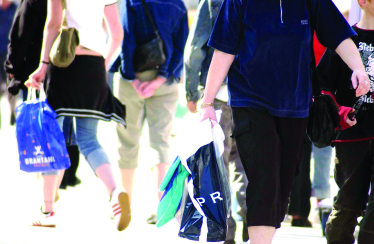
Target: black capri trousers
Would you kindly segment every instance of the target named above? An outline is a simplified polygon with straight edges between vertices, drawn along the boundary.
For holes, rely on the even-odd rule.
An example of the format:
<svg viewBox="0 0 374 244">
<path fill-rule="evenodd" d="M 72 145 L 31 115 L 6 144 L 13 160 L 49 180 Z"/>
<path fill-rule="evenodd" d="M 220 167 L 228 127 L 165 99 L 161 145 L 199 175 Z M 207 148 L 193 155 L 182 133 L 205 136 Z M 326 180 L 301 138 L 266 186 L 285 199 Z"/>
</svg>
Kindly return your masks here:
<svg viewBox="0 0 374 244">
<path fill-rule="evenodd" d="M 289 201 L 290 193 L 295 177 L 298 173 L 302 155 L 303 143 L 308 118 L 290 118 L 278 117 L 271 115 L 265 110 L 243 107 L 233 107 L 234 130 L 232 135 L 236 140 L 240 158 L 243 164 L 249 183 L 246 191 L 247 213 L 247 223 L 248 227 L 255 226 L 271 226 L 278 229 L 286 214 Z"/>
</svg>

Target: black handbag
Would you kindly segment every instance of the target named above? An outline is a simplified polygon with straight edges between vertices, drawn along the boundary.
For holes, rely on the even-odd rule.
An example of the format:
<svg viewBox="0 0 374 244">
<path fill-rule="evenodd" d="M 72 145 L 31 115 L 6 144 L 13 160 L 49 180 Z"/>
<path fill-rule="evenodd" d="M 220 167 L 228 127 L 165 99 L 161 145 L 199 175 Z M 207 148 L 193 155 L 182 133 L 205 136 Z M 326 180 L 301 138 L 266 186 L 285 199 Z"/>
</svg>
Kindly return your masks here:
<svg viewBox="0 0 374 244">
<path fill-rule="evenodd" d="M 152 15 L 147 6 L 145 0 L 141 0 L 143 8 L 148 19 L 156 36 L 154 39 L 144 44 L 140 45 L 135 48 L 133 59 L 134 72 L 141 72 L 149 70 L 155 70 L 166 61 L 166 57 L 163 48 L 163 41 L 160 36 Z"/>
<path fill-rule="evenodd" d="M 319 148 L 323 148 L 331 145 L 332 142 L 337 139 L 340 133 L 340 128 L 337 130 L 335 129 L 339 126 L 340 116 L 338 112 L 338 108 L 331 96 L 322 94 L 314 96 L 314 101 L 311 109 L 307 126 L 307 134 L 313 145 Z"/>
<path fill-rule="evenodd" d="M 340 133 L 340 127 L 337 131 L 336 129 L 339 125 L 340 117 L 338 107 L 332 97 L 328 95 L 321 94 L 315 58 L 313 50 L 313 39 L 312 39 L 311 44 L 311 51 L 312 61 L 311 65 L 312 77 L 312 83 L 313 89 L 314 101 L 309 113 L 309 118 L 307 126 L 307 135 L 315 147 L 323 148 L 331 145 L 332 142 L 337 139 Z M 308 11 L 311 15 L 311 4 L 310 0 L 306 0 Z M 314 30 L 312 20 L 311 16 L 310 19 L 312 37 L 313 38 L 314 34 Z"/>
</svg>

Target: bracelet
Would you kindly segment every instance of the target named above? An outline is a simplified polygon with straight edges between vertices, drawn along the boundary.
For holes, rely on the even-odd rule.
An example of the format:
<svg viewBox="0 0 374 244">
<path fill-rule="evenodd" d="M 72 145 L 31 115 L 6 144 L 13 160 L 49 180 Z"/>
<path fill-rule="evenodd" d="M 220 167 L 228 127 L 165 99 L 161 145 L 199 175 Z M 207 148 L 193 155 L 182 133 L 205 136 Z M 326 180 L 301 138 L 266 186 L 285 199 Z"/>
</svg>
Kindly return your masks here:
<svg viewBox="0 0 374 244">
<path fill-rule="evenodd" d="M 48 65 L 51 64 L 49 62 L 45 61 L 41 61 L 41 63 Z"/>
<path fill-rule="evenodd" d="M 210 107 L 211 105 L 214 109 L 214 104 L 212 103 L 203 103 L 201 106 L 201 108 Z"/>
</svg>

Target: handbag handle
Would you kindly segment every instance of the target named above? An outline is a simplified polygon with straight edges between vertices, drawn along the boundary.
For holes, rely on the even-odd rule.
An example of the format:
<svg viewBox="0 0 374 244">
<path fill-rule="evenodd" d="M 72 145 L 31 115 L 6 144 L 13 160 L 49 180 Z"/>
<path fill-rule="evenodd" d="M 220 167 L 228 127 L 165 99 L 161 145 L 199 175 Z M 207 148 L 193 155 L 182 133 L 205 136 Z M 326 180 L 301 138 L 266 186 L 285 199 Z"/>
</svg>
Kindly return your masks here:
<svg viewBox="0 0 374 244">
<path fill-rule="evenodd" d="M 141 0 L 144 11 L 149 21 L 154 32 L 158 38 L 160 38 L 159 33 L 159 31 L 155 23 L 153 16 L 150 11 L 145 1 L 146 0 Z"/>
<path fill-rule="evenodd" d="M 68 27 L 67 18 L 66 20 L 67 5 L 66 1 L 68 0 L 60 0 L 62 1 L 63 13 L 63 18 L 62 27 Z"/>
</svg>

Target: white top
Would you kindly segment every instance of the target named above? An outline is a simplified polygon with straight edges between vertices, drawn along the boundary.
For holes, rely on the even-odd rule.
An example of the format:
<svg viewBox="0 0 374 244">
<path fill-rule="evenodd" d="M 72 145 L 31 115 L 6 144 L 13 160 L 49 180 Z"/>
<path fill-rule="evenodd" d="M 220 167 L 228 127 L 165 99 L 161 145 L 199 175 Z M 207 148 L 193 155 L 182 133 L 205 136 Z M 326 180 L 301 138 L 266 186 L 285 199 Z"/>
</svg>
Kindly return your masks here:
<svg viewBox="0 0 374 244">
<path fill-rule="evenodd" d="M 104 11 L 105 6 L 113 4 L 117 2 L 117 0 L 66 0 L 67 8 L 66 16 L 68 27 L 73 27 L 77 29 L 81 45 L 91 50 L 98 52 L 104 56 L 106 54 L 107 48 L 106 41 L 107 37 L 103 29 Z"/>
<path fill-rule="evenodd" d="M 216 100 L 217 99 L 223 102 L 228 102 L 229 98 L 228 93 L 228 89 L 226 84 L 224 85 L 222 85 L 219 90 L 216 96 Z"/>
</svg>

